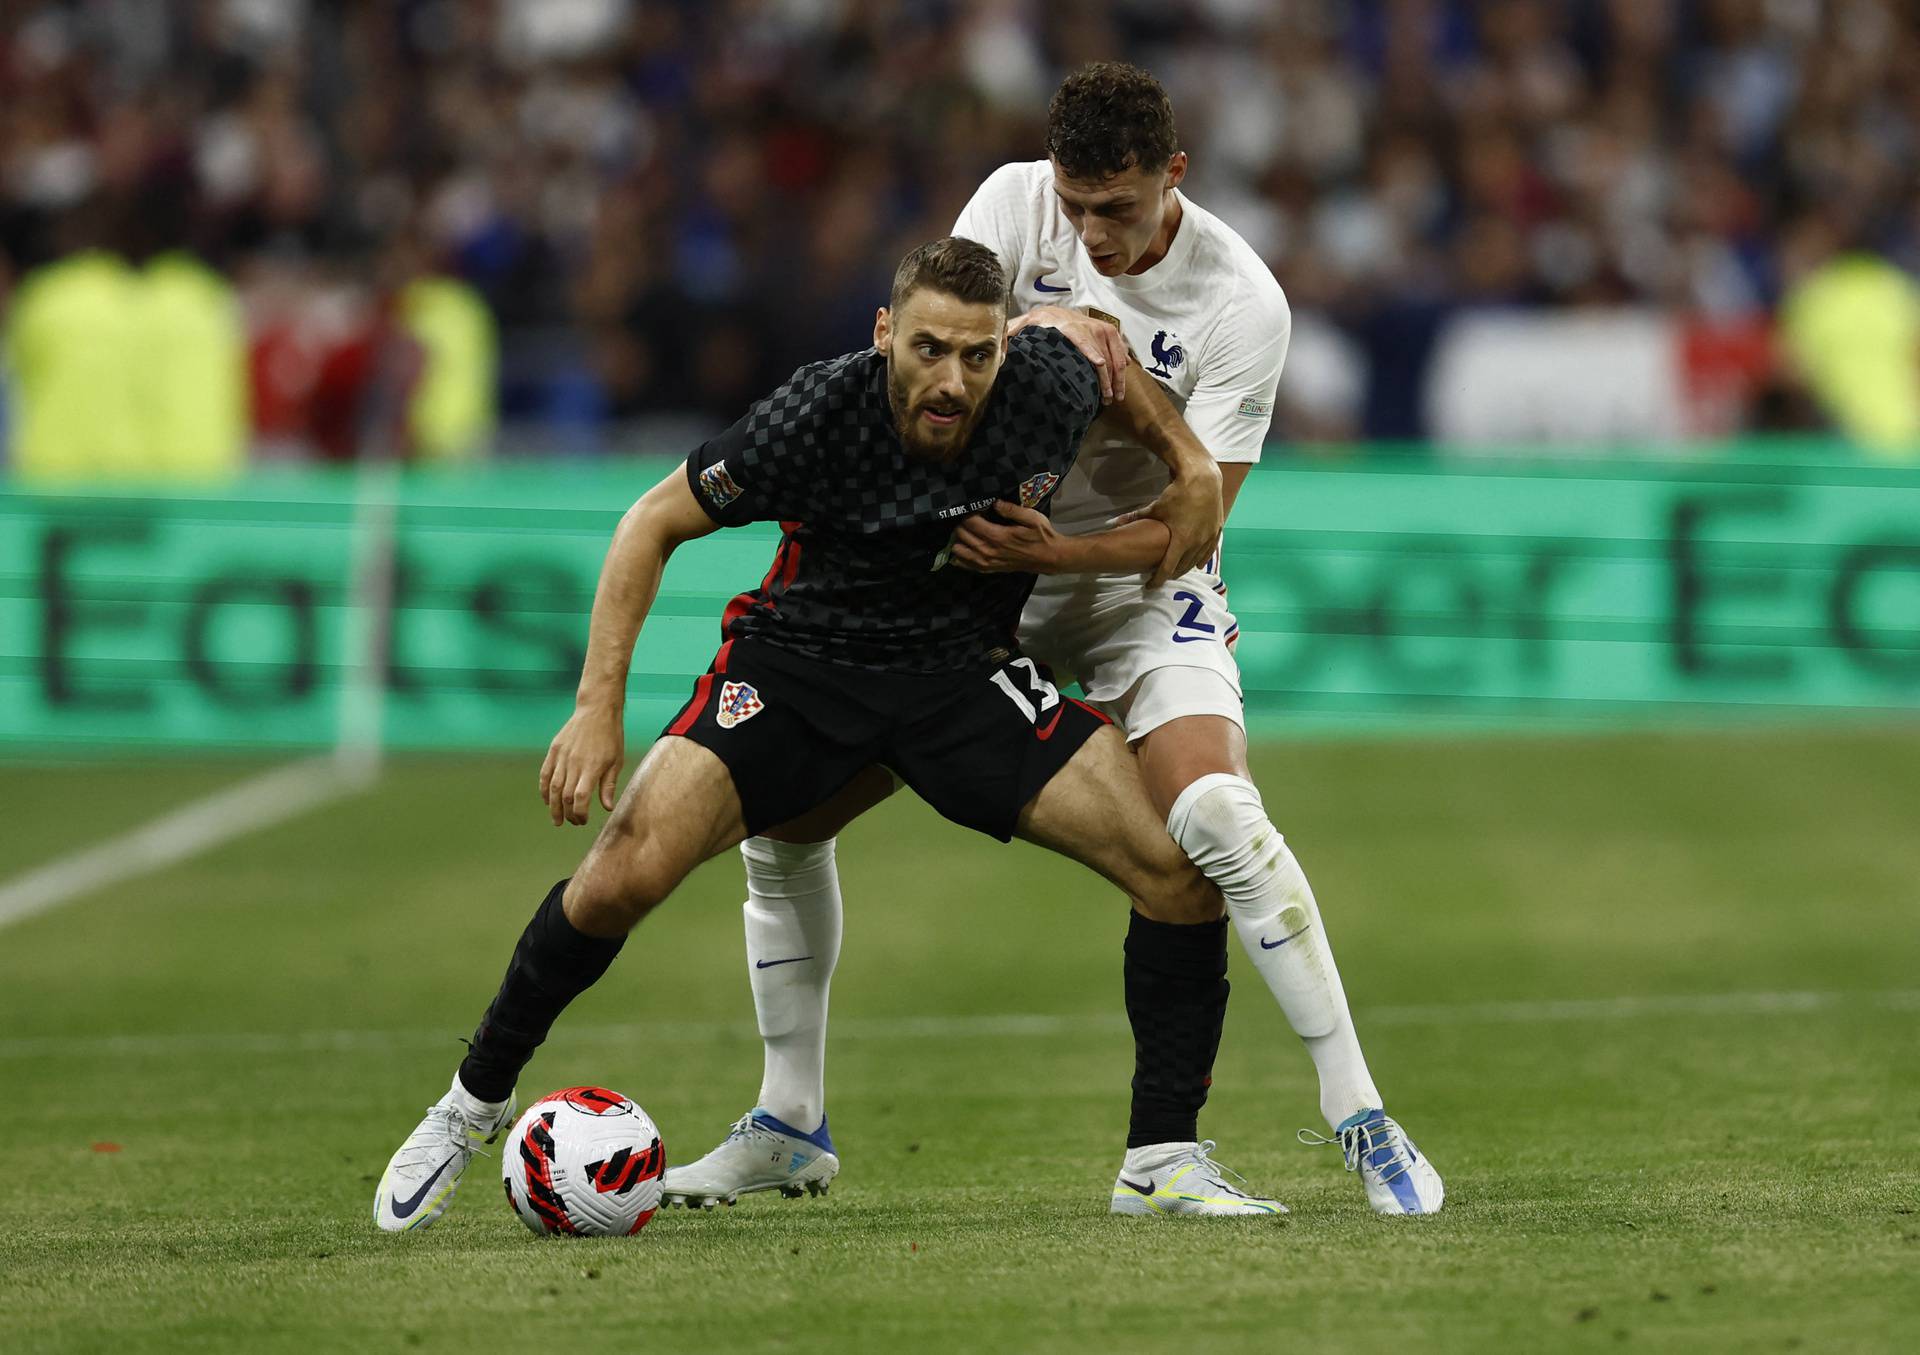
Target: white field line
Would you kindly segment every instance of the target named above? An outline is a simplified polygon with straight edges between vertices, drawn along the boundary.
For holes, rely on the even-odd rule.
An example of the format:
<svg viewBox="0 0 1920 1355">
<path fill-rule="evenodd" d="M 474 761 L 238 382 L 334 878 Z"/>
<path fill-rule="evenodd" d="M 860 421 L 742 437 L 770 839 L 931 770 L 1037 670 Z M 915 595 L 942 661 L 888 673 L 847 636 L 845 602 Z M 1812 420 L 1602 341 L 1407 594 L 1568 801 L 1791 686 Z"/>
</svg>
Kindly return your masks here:
<svg viewBox="0 0 1920 1355">
<path fill-rule="evenodd" d="M 288 820 L 368 785 L 378 766 L 356 758 L 331 755 L 292 762 L 192 802 L 140 827 L 0 883 L 0 928 L 60 906 L 68 901 L 185 860 L 234 839 Z"/>
<path fill-rule="evenodd" d="M 1858 992 L 1767 992 L 1394 1006 L 1361 1009 L 1356 1022 L 1363 1029 L 1384 1026 L 1440 1027 L 1485 1024 L 1580 1024 L 1663 1016 L 1781 1016 L 1854 1007 L 1920 1012 L 1920 989 Z M 457 1049 L 459 1038 L 452 1025 L 440 1030 L 321 1030 L 302 1032 L 222 1032 L 140 1035 L 30 1037 L 0 1040 L 0 1060 L 233 1055 L 355 1054 L 429 1048 Z M 1064 1015 L 1020 1014 L 841 1019 L 833 1024 L 830 1035 L 835 1042 L 1055 1037 L 1064 1035 L 1124 1033 L 1126 1018 L 1117 1013 Z M 658 1022 L 559 1026 L 552 1038 L 555 1043 L 748 1042 L 758 1038 L 752 1021 Z"/>
</svg>

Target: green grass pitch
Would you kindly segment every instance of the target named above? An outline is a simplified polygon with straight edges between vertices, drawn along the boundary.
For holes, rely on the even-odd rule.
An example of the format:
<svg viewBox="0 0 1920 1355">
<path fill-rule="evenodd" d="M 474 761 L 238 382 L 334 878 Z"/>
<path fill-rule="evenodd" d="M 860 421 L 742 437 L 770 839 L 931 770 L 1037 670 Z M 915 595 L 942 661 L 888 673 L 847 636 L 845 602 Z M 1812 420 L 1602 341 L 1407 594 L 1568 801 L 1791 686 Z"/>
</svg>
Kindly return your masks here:
<svg viewBox="0 0 1920 1355">
<path fill-rule="evenodd" d="M 1378 1081 L 1448 1182 L 1447 1211 L 1432 1220 L 1376 1220 L 1332 1151 L 1297 1146 L 1294 1129 L 1318 1124 L 1311 1066 L 1236 948 L 1229 1022 L 1203 1130 L 1253 1185 L 1290 1203 L 1289 1219 L 1227 1224 L 1109 1218 L 1104 1209 L 1123 1138 L 1131 1050 L 1119 1008 L 1123 906 L 1078 867 L 964 834 L 902 795 L 846 834 L 840 851 L 849 912 L 829 1056 L 830 1112 L 845 1171 L 824 1201 L 757 1198 L 709 1215 L 663 1213 L 635 1240 L 541 1241 L 512 1218 L 487 1160 L 439 1228 L 397 1240 L 372 1229 L 370 1198 L 384 1159 L 445 1082 L 529 909 L 585 848 L 581 830 L 552 830 L 533 797 L 537 759 L 405 761 L 368 794 L 0 932 L 0 1351 L 614 1348 L 779 1351 L 1835 1351 L 1912 1349 L 1920 1304 L 1920 733 L 1908 728 L 1311 744 L 1262 749 L 1257 778 L 1316 885 Z M 671 1157 L 702 1153 L 753 1098 L 759 1067 L 740 949 L 738 863 L 710 864 L 638 934 L 607 980 L 565 1016 L 522 1090 L 596 1080 L 632 1093 L 661 1122 Z M 243 765 L 0 768 L 0 880 L 243 776 Z"/>
</svg>

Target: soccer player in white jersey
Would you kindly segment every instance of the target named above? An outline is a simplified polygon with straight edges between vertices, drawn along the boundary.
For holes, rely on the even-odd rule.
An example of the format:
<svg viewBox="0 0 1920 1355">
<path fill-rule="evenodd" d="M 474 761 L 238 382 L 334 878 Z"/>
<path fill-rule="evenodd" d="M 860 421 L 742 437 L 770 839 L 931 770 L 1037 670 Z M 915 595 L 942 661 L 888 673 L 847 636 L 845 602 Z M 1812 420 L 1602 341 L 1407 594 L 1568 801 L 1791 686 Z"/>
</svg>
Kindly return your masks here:
<svg viewBox="0 0 1920 1355">
<path fill-rule="evenodd" d="M 1337 1144 L 1379 1214 L 1434 1213 L 1445 1194 L 1438 1174 L 1384 1107 L 1360 1047 L 1312 889 L 1249 777 L 1235 637 L 1217 554 L 1206 566 L 1162 579 L 1160 528 L 1101 530 L 1140 511 L 1168 486 L 1167 470 L 1152 455 L 1095 425 L 1047 517 L 1000 503 L 1000 525 L 975 517 L 956 536 L 953 560 L 965 568 L 1033 571 L 1041 576 L 1022 617 L 1021 643 L 1124 728 L 1171 835 L 1222 893 L 1227 916 L 1199 926 L 1155 922 L 1134 908 L 1124 952 L 1126 1004 L 1137 1047 L 1128 1145 L 1111 1198 L 1115 1214 L 1224 1216 L 1285 1212 L 1229 1184 L 1196 1131 L 1226 1008 L 1227 923 L 1315 1062 L 1330 1137 L 1301 1131 L 1303 1140 Z M 1013 310 L 1060 325 L 1098 362 L 1109 388 L 1125 367 L 1120 335 L 1074 308 L 1109 318 L 1220 464 L 1227 509 L 1262 450 L 1290 333 L 1290 310 L 1268 268 L 1230 228 L 1178 191 L 1187 168 L 1164 91 L 1149 74 L 1121 63 L 1095 63 L 1068 77 L 1049 106 L 1048 160 L 1003 166 L 979 188 L 953 229 L 994 249 L 1014 280 Z M 667 1199 L 701 1207 L 763 1189 L 796 1195 L 839 1170 L 825 1119 L 824 1046 L 830 980 L 843 926 L 832 832 L 892 787 L 879 773 L 835 811 L 746 842 L 748 966 L 767 1060 L 759 1103 L 707 1157 L 668 1172 Z"/>
</svg>

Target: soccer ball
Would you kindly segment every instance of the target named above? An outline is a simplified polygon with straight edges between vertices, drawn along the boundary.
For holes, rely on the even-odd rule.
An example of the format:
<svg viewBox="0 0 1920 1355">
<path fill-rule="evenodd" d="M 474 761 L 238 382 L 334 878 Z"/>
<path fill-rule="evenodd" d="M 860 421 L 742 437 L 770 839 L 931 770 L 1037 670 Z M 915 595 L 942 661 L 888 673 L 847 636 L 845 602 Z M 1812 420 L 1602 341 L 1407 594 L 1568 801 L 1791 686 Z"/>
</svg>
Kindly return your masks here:
<svg viewBox="0 0 1920 1355">
<path fill-rule="evenodd" d="M 616 1092 L 597 1087 L 574 1087 L 554 1092 L 533 1103 L 516 1123 L 502 1151 L 504 1183 L 509 1202 L 520 1219 L 534 1232 L 603 1236 L 636 1234 L 654 1214 L 661 1196 L 666 1163 L 664 1145 L 654 1123 L 634 1101 Z"/>
</svg>

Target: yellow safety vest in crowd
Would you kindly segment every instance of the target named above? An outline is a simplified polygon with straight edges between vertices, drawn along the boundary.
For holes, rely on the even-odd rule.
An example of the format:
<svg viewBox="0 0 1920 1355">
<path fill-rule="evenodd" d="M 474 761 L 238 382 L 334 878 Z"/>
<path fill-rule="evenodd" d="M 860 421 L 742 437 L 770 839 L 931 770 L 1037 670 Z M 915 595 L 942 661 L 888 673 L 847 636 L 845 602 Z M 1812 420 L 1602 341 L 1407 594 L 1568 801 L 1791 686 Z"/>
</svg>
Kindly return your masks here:
<svg viewBox="0 0 1920 1355">
<path fill-rule="evenodd" d="M 1813 271 L 1788 294 L 1781 310 L 1781 332 L 1790 355 L 1806 377 L 1817 401 L 1847 436 L 1874 454 L 1896 459 L 1920 459 L 1920 285 L 1893 264 L 1872 255 L 1855 253 L 1838 256 Z"/>
<path fill-rule="evenodd" d="M 38 269 L 23 282 L 8 322 L 5 347 L 11 390 L 10 466 L 18 478 L 37 482 L 207 480 L 234 474 L 245 464 L 248 412 L 244 326 L 232 288 L 220 274 L 184 253 L 158 256 L 141 269 L 112 254 L 89 250 Z"/>
<path fill-rule="evenodd" d="M 408 410 L 408 428 L 413 454 L 420 461 L 446 461 L 470 457 L 484 448 L 494 429 L 496 412 L 497 341 L 493 316 L 478 292 L 464 282 L 444 277 L 427 277 L 406 285 L 399 298 L 399 317 L 404 329 L 423 348 L 423 369 Z"/>
</svg>

